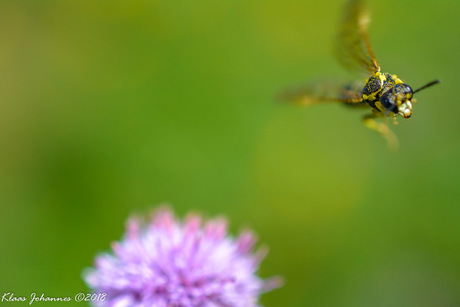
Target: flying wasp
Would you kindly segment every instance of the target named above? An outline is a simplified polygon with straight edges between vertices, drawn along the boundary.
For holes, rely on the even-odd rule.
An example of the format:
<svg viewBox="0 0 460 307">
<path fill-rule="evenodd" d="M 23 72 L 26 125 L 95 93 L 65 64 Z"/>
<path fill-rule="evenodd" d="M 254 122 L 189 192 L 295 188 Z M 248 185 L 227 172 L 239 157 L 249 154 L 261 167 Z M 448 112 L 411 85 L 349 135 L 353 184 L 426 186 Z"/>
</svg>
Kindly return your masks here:
<svg viewBox="0 0 460 307">
<path fill-rule="evenodd" d="M 331 82 L 313 82 L 295 90 L 289 90 L 281 94 L 281 100 L 296 103 L 302 105 L 309 105 L 326 102 L 340 102 L 352 107 L 371 107 L 372 113 L 364 116 L 363 121 L 367 127 L 380 133 L 386 140 L 391 149 L 396 150 L 398 146 L 397 138 L 389 128 L 387 122 L 388 118 L 393 118 L 395 125 L 398 115 L 406 119 L 411 117 L 413 104 L 417 101 L 412 97 L 416 93 L 441 81 L 439 80 L 430 82 L 414 91 L 409 85 L 405 83 L 394 74 L 385 73 L 381 72 L 380 67 L 376 59 L 368 37 L 368 26 L 370 19 L 364 0 L 349 0 L 345 8 L 336 42 L 336 54 L 340 62 L 350 71 L 365 73 L 368 77 L 364 83 L 357 81 L 343 85 Z"/>
</svg>

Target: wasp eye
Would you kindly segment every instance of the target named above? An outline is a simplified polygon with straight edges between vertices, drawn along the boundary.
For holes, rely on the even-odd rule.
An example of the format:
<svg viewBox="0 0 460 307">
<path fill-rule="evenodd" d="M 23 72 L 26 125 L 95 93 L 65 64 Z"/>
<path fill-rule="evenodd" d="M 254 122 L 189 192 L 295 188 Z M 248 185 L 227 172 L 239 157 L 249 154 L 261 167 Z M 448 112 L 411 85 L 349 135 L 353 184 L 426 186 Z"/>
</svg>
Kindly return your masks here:
<svg viewBox="0 0 460 307">
<path fill-rule="evenodd" d="M 380 99 L 380 101 L 382 105 L 387 111 L 397 113 L 398 111 L 398 107 L 396 103 L 396 95 L 391 91 L 389 91 L 382 95 L 382 96 Z"/>
<path fill-rule="evenodd" d="M 393 89 L 394 94 L 399 95 L 400 95 L 408 100 L 410 100 L 411 99 L 413 95 L 413 91 L 411 87 L 409 85 L 402 83 L 401 83 L 394 86 Z"/>
</svg>

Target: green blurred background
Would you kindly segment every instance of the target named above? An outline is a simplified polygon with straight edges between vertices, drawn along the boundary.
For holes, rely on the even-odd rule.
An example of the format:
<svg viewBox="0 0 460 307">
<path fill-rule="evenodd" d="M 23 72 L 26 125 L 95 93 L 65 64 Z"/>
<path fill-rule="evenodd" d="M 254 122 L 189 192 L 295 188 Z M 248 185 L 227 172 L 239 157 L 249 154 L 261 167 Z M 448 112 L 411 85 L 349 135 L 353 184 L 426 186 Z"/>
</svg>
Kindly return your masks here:
<svg viewBox="0 0 460 307">
<path fill-rule="evenodd" d="M 331 52 L 343 1 L 256 1 L 202 0 L 188 1 L 122 0 L 36 1 L 0 0 L 0 228 L 0 291 L 26 297 L 33 291 L 51 296 L 72 296 L 87 289 L 81 278 L 82 269 L 91 265 L 95 255 L 123 235 L 125 219 L 133 212 L 148 212 L 157 205 L 168 201 L 181 217 L 189 210 L 201 211 L 209 217 L 222 214 L 229 218 L 234 235 L 242 227 L 251 227 L 271 250 L 261 269 L 261 276 L 283 275 L 287 285 L 262 297 L 264 306 L 460 306 L 460 132 L 458 86 L 460 43 L 459 0 L 433 1 L 370 1 L 373 14 L 370 37 L 383 71 L 395 73 L 415 88 L 439 77 L 443 83 L 418 94 L 413 117 L 392 128 L 400 138 L 400 151 L 390 154 L 383 139 L 360 123 L 363 113 L 334 104 L 305 108 L 275 104 L 275 93 L 289 85 L 324 76 L 354 79 L 340 67 Z"/>
</svg>

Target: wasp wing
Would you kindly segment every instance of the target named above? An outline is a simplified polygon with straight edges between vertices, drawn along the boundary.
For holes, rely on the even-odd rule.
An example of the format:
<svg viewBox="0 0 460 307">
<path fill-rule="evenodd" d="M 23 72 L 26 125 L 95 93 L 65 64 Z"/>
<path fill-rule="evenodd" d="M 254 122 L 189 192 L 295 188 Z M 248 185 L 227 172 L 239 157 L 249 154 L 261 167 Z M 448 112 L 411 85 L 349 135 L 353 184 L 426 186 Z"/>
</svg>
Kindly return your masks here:
<svg viewBox="0 0 460 307">
<path fill-rule="evenodd" d="M 336 53 L 339 60 L 347 69 L 354 71 L 363 72 L 367 74 L 371 73 L 372 74 L 380 70 L 380 67 L 376 59 L 369 41 L 368 32 L 368 25 L 370 20 L 368 11 L 366 7 L 365 0 L 350 0 L 345 7 L 344 14 L 340 27 L 336 43 Z"/>
<path fill-rule="evenodd" d="M 302 86 L 290 89 L 288 89 L 279 95 L 280 101 L 294 103 L 301 105 L 310 105 L 328 102 L 338 102 L 350 104 L 357 104 L 362 102 L 362 82 L 356 82 L 345 84 L 328 80 L 326 81 L 322 81 L 310 82 Z"/>
</svg>

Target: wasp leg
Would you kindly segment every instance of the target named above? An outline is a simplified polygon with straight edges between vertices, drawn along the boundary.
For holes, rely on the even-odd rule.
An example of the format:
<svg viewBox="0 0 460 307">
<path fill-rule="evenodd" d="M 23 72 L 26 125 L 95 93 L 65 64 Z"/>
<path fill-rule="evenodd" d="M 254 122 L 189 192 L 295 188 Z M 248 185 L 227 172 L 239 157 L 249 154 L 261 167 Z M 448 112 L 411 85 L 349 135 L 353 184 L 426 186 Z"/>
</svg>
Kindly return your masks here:
<svg viewBox="0 0 460 307">
<path fill-rule="evenodd" d="M 398 147 L 398 140 L 394 133 L 390 130 L 386 121 L 384 122 L 380 122 L 376 120 L 379 116 L 376 114 L 368 114 L 370 115 L 366 115 L 363 119 L 364 124 L 369 128 L 378 132 L 385 138 L 389 147 L 391 151 L 397 151 Z"/>
</svg>

